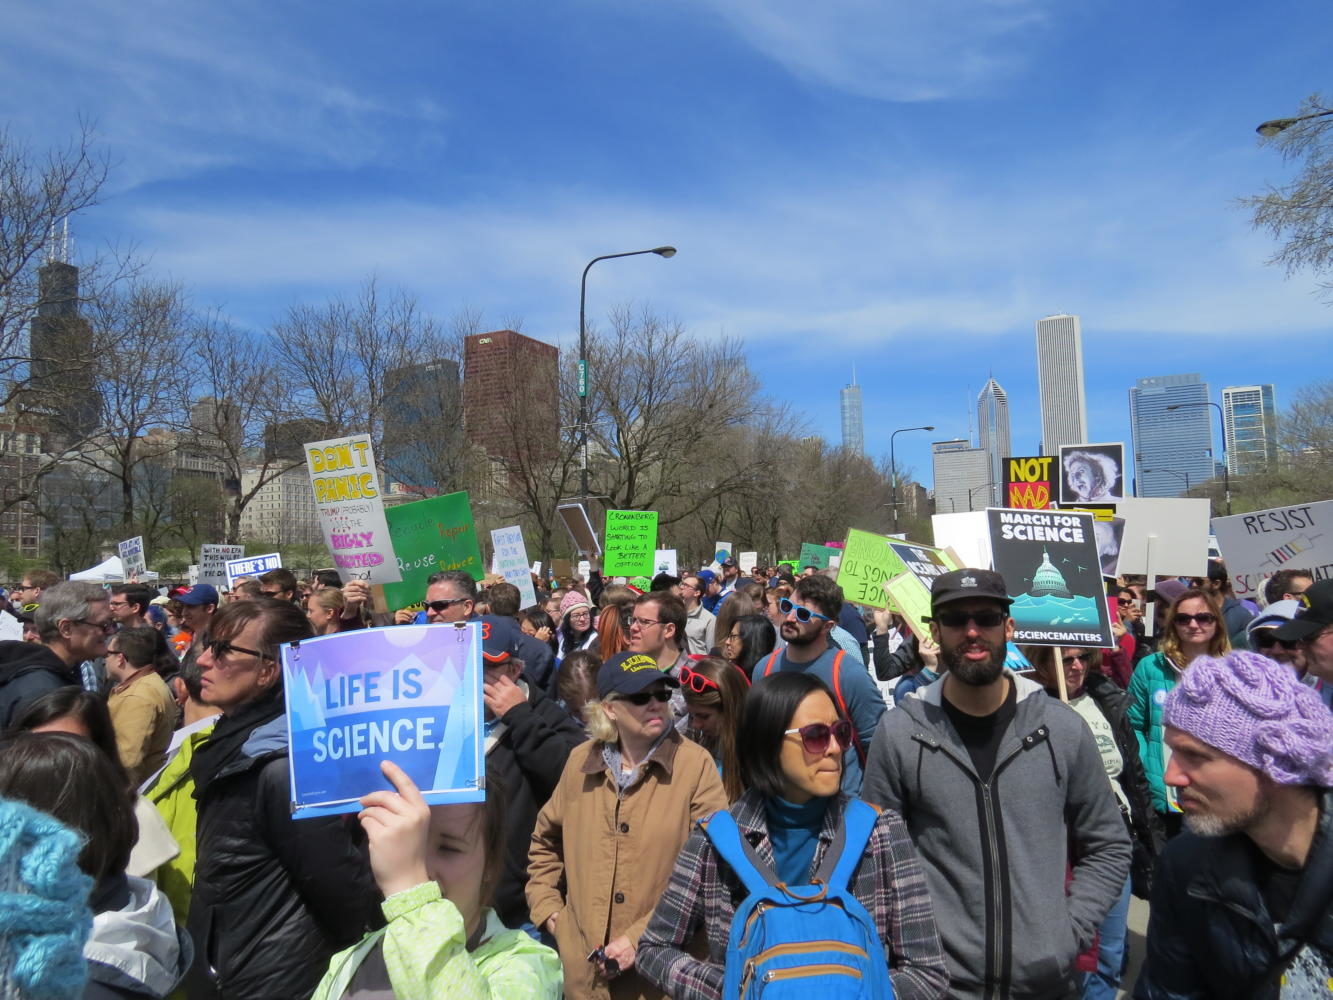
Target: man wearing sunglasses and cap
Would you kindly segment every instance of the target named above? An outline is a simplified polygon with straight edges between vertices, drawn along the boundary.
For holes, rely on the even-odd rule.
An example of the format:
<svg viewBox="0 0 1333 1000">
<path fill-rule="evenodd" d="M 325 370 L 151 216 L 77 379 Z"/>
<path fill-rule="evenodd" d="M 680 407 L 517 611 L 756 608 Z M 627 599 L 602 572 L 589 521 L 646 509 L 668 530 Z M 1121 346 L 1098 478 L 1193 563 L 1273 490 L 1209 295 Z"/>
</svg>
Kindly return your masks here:
<svg viewBox="0 0 1333 1000">
<path fill-rule="evenodd" d="M 1299 608 L 1293 621 L 1278 627 L 1273 634 L 1279 642 L 1297 643 L 1303 659 L 1307 678 L 1314 677 L 1322 687 L 1321 696 L 1329 703 L 1324 691 L 1333 686 L 1333 579 L 1324 579 L 1314 583 L 1296 598 Z"/>
<path fill-rule="evenodd" d="M 936 577 L 932 587 L 931 633 L 947 670 L 940 680 L 906 698 L 882 720 L 870 751 L 862 798 L 902 814 L 924 866 L 950 970 L 952 998 L 1063 998 L 1077 994 L 1074 958 L 1091 944 L 1102 921 L 1123 890 L 1130 869 L 1130 842 L 1090 728 L 1072 708 L 1046 695 L 1042 687 L 1003 668 L 1007 642 L 1014 632 L 1004 578 L 989 570 L 963 569 Z M 1072 879 L 1066 888 L 1067 862 L 1072 864 Z"/>
</svg>

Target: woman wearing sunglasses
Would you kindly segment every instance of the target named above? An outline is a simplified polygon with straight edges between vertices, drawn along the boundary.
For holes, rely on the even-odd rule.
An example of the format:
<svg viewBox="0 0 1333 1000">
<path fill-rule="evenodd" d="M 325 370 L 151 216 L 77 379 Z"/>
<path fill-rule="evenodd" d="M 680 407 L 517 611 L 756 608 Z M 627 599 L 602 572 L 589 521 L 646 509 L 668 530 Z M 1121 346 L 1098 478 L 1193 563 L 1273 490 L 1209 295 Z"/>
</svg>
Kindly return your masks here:
<svg viewBox="0 0 1333 1000">
<path fill-rule="evenodd" d="M 735 619 L 726 633 L 722 634 L 721 645 L 721 655 L 741 670 L 747 679 L 752 678 L 756 663 L 774 650 L 777 639 L 776 630 L 766 615 L 756 613 L 741 616 Z"/>
<path fill-rule="evenodd" d="M 728 812 L 777 881 L 793 885 L 809 885 L 838 836 L 849 797 L 840 791 L 843 750 L 851 740 L 851 723 L 839 716 L 829 689 L 811 674 L 787 672 L 756 681 L 746 699 L 740 755 L 741 776 L 747 790 Z M 667 888 L 641 940 L 640 966 L 646 979 L 678 996 L 721 998 L 732 918 L 747 893 L 730 867 L 720 860 L 705 831 L 695 830 L 679 855 Z M 923 872 L 900 815 L 888 810 L 881 812 L 850 883 L 851 892 L 870 914 L 882 941 L 896 998 L 937 998 L 946 995 L 948 975 Z M 694 958 L 689 946 L 702 926 L 708 939 L 708 959 Z"/>
<path fill-rule="evenodd" d="M 646 655 L 625 652 L 609 659 L 597 674 L 598 700 L 584 707 L 592 738 L 572 752 L 555 792 L 539 814 L 532 839 L 526 892 L 533 923 L 555 938 L 565 972 L 565 996 L 573 1000 L 664 996 L 639 976 L 635 961 L 639 940 L 694 820 L 726 806 L 726 795 L 710 754 L 681 736 L 672 724 L 670 694 L 677 683 Z"/>
<path fill-rule="evenodd" d="M 1143 659 L 1134 670 L 1128 691 L 1130 699 L 1128 717 L 1135 734 L 1157 812 L 1161 815 L 1168 836 L 1174 836 L 1180 829 L 1182 814 L 1175 800 L 1175 790 L 1165 784 L 1164 775 L 1169 754 L 1164 742 L 1163 705 L 1166 697 L 1192 661 L 1201 656 L 1218 657 L 1231 650 L 1219 607 L 1210 595 L 1200 589 L 1187 589 L 1176 597 L 1165 616 L 1159 651 Z"/>
<path fill-rule="evenodd" d="M 718 657 L 706 657 L 680 667 L 679 678 L 687 711 L 684 723 L 688 736 L 710 752 L 719 770 L 728 801 L 735 802 L 742 794 L 738 753 L 741 716 L 750 682 L 736 665 Z"/>
</svg>

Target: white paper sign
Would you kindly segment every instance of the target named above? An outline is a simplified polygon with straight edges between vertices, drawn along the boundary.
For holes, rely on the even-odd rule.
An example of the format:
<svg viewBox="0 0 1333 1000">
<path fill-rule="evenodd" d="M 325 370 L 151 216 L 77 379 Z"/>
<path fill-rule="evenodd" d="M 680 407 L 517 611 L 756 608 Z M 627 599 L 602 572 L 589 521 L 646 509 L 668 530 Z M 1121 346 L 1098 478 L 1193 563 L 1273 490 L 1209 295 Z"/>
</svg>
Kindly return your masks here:
<svg viewBox="0 0 1333 1000">
<path fill-rule="evenodd" d="M 657 549 L 654 555 L 654 575 L 664 573 L 674 576 L 678 576 L 677 549 Z"/>
<path fill-rule="evenodd" d="M 591 573 L 591 563 L 587 560 L 582 560 L 577 565 L 577 575 L 586 583 L 590 579 Z"/>
<path fill-rule="evenodd" d="M 983 511 L 931 515 L 935 548 L 953 548 L 963 566 L 968 568 L 989 569 L 992 564 L 989 529 L 987 514 Z"/>
<path fill-rule="evenodd" d="M 364 434 L 304 444 L 304 448 L 312 486 L 326 542 L 342 580 L 360 579 L 375 584 L 398 582 L 402 579 L 386 523 L 382 496 L 370 438 Z"/>
<path fill-rule="evenodd" d="M 237 579 L 244 577 L 250 578 L 257 577 L 272 569 L 281 568 L 282 564 L 280 552 L 246 557 L 227 561 L 224 565 L 227 589 L 231 589 Z"/>
<path fill-rule="evenodd" d="M 1317 580 L 1333 577 L 1333 499 L 1306 504 L 1300 504 L 1219 518 L 1213 522 L 1218 545 L 1238 598 L 1255 598 L 1261 596 L 1266 579 L 1281 569 L 1308 569 Z"/>
<path fill-rule="evenodd" d="M 1207 498 L 1135 498 L 1127 497 L 1116 501 L 1116 516 L 1125 519 L 1117 566 L 1117 574 L 1152 574 L 1156 576 L 1205 576 L 1207 571 L 1207 543 L 1210 502 Z"/>
<path fill-rule="evenodd" d="M 228 585 L 226 566 L 227 561 L 242 558 L 245 554 L 245 547 L 241 545 L 213 544 L 201 544 L 200 561 L 197 568 L 198 578 L 195 582 L 211 585 L 217 589 Z"/>
<path fill-rule="evenodd" d="M 714 552 L 715 561 L 721 562 L 721 558 L 734 557 L 735 555 L 732 541 L 715 541 Z M 719 558 L 720 553 L 726 552 L 726 556 Z"/>
<path fill-rule="evenodd" d="M 21 641 L 23 637 L 23 625 L 18 619 L 7 611 L 0 611 L 0 641 Z"/>
<path fill-rule="evenodd" d="M 507 582 L 517 587 L 520 593 L 521 608 L 526 609 L 538 604 L 532 581 L 521 526 L 511 526 L 492 530 L 491 534 L 494 547 L 496 570 Z"/>
<path fill-rule="evenodd" d="M 118 554 L 121 560 L 125 579 L 127 581 L 133 577 L 142 576 L 147 570 L 144 554 L 142 536 L 136 536 L 118 543 Z"/>
<path fill-rule="evenodd" d="M 737 556 L 738 567 L 742 573 L 749 574 L 755 569 L 758 561 L 758 556 L 757 552 L 740 552 Z"/>
</svg>

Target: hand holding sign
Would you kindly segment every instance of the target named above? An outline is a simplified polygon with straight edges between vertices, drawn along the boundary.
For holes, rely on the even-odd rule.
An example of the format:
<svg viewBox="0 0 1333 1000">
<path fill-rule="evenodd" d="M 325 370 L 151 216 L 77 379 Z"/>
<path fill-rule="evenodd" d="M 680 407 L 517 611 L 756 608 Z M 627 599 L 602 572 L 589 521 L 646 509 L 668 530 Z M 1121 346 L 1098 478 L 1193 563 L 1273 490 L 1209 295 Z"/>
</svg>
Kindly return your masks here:
<svg viewBox="0 0 1333 1000">
<path fill-rule="evenodd" d="M 368 837 L 371 866 L 377 884 L 386 897 L 430 881 L 426 866 L 426 856 L 431 813 L 418 788 L 401 768 L 386 759 L 379 766 L 396 791 L 376 791 L 361 797 L 362 811 L 358 817 Z"/>
</svg>

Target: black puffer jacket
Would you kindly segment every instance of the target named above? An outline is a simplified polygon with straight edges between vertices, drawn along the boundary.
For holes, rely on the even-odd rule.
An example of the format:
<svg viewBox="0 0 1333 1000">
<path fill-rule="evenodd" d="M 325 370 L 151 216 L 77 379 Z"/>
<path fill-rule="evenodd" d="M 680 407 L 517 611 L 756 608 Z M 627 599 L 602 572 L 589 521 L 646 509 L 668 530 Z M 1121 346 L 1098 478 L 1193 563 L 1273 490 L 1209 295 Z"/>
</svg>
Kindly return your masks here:
<svg viewBox="0 0 1333 1000">
<path fill-rule="evenodd" d="M 310 997 L 336 951 L 356 943 L 376 918 L 380 897 L 366 859 L 353 841 L 353 818 L 337 816 L 295 820 L 291 819 L 287 728 L 278 694 L 275 712 L 260 713 L 248 735 L 234 731 L 242 713 L 221 722 L 210 739 L 234 743 L 220 759 L 199 747 L 191 767 L 198 807 L 197 838 L 198 859 L 187 927 L 195 943 L 195 960 L 186 983 L 189 1000 L 268 1000 Z"/>
<path fill-rule="evenodd" d="M 0 642 L 0 731 L 10 728 L 23 709 L 33 701 L 49 692 L 62 687 L 81 685 L 81 676 L 78 666 L 69 666 L 49 648 L 41 644 L 7 640 Z"/>
</svg>

